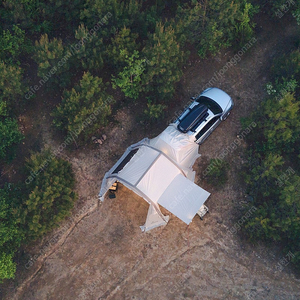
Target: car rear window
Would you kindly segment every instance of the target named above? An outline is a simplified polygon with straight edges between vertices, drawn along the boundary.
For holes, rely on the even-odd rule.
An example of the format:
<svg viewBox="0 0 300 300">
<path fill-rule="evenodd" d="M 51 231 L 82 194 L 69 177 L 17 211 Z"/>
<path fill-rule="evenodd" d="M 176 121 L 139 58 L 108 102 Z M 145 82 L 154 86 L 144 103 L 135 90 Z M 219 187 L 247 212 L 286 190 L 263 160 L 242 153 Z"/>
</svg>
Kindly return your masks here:
<svg viewBox="0 0 300 300">
<path fill-rule="evenodd" d="M 223 112 L 222 108 L 214 101 L 213 100 L 209 98 L 204 96 L 200 96 L 199 99 L 196 100 L 197 102 L 204 105 L 210 109 L 214 114 L 219 114 Z"/>
</svg>

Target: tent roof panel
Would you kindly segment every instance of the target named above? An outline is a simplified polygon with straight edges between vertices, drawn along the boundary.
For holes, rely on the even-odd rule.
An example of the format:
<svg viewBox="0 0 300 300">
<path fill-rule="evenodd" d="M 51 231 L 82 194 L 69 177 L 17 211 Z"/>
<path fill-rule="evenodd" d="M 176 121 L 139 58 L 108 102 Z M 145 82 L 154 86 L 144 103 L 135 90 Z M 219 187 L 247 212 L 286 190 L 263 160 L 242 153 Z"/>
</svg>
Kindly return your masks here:
<svg viewBox="0 0 300 300">
<path fill-rule="evenodd" d="M 155 204 L 161 195 L 162 195 L 166 188 L 178 174 L 181 174 L 181 170 L 173 163 L 167 158 L 161 154 L 155 162 L 140 181 L 137 186 L 137 188 L 147 195 Z"/>
<path fill-rule="evenodd" d="M 181 174 L 178 174 L 174 179 L 167 187 L 164 192 L 159 199 L 157 203 L 161 205 L 180 219 L 187 224 L 190 223 L 197 212 L 207 199 L 209 197 L 210 193 L 201 188 L 189 180 Z"/>
<path fill-rule="evenodd" d="M 126 165 L 123 168 L 118 174 L 119 177 L 124 179 L 133 185 L 137 185 L 136 184 L 143 176 L 151 166 L 152 164 L 157 158 L 160 154 L 159 152 L 151 148 L 144 146 L 142 146 Z"/>
</svg>

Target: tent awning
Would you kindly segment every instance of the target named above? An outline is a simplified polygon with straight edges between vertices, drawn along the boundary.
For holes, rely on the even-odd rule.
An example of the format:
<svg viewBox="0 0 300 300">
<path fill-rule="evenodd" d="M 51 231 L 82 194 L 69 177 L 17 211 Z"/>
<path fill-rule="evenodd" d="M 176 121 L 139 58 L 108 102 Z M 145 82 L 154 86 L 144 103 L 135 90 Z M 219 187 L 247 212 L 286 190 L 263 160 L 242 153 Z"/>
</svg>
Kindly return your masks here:
<svg viewBox="0 0 300 300">
<path fill-rule="evenodd" d="M 192 220 L 197 212 L 207 199 L 209 197 L 210 193 L 206 191 L 189 180 L 185 177 L 180 174 L 178 174 L 174 179 L 168 186 L 158 201 L 158 203 L 176 216 L 188 225 Z"/>
</svg>

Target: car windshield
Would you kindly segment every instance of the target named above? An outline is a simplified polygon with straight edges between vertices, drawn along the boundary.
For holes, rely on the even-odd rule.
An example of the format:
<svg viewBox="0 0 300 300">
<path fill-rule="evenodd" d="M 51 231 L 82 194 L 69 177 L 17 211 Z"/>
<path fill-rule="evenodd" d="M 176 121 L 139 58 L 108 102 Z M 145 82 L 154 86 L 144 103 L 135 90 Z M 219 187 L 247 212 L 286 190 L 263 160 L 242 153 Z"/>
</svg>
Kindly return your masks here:
<svg viewBox="0 0 300 300">
<path fill-rule="evenodd" d="M 215 115 L 218 114 L 222 113 L 223 111 L 222 109 L 216 102 L 209 98 L 204 96 L 200 96 L 199 99 L 196 100 L 198 103 L 203 104 L 211 110 Z"/>
</svg>

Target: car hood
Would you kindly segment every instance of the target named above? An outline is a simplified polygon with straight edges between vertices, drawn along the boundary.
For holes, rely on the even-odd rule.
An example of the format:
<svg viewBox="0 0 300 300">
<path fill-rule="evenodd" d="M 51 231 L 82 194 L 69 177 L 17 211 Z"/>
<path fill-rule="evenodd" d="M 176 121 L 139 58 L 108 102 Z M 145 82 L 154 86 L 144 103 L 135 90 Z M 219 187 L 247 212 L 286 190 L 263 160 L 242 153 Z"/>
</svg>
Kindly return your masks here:
<svg viewBox="0 0 300 300">
<path fill-rule="evenodd" d="M 228 106 L 233 104 L 233 102 L 230 96 L 225 92 L 217 88 L 210 88 L 206 90 L 199 96 L 204 96 L 210 98 L 220 105 L 220 106 L 224 112 L 228 107 Z"/>
</svg>

